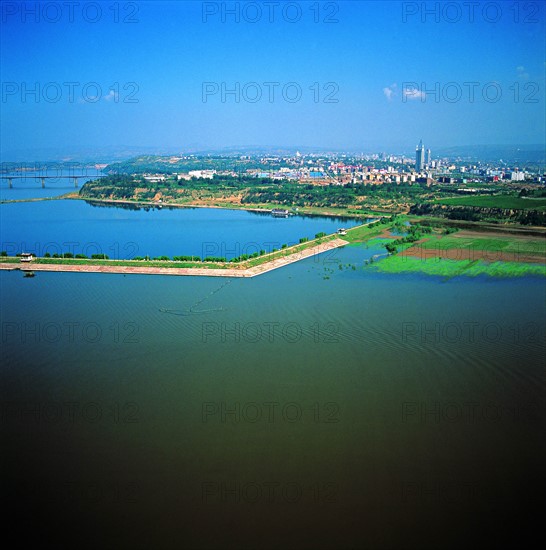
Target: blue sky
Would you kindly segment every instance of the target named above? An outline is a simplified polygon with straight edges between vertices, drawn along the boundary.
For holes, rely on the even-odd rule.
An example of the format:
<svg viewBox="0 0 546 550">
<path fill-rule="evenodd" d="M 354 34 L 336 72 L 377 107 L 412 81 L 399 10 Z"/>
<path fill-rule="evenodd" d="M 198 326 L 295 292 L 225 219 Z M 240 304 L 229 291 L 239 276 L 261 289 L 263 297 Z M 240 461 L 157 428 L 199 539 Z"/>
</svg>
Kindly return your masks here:
<svg viewBox="0 0 546 550">
<path fill-rule="evenodd" d="M 411 150 L 420 137 L 433 147 L 473 144 L 519 144 L 542 143 L 546 132 L 544 95 L 546 62 L 545 2 L 479 2 L 471 16 L 466 2 L 409 2 L 106 2 L 100 2 L 100 14 L 95 3 L 81 2 L 70 10 L 64 1 L 39 4 L 11 2 L 2 3 L 0 42 L 2 93 L 0 131 L 2 160 L 8 160 L 12 151 L 51 148 L 67 151 L 97 147 L 152 146 L 177 150 L 239 146 L 301 146 L 359 150 Z M 238 94 L 222 94 L 222 90 L 238 90 Z M 211 92 L 203 101 L 203 86 Z"/>
</svg>

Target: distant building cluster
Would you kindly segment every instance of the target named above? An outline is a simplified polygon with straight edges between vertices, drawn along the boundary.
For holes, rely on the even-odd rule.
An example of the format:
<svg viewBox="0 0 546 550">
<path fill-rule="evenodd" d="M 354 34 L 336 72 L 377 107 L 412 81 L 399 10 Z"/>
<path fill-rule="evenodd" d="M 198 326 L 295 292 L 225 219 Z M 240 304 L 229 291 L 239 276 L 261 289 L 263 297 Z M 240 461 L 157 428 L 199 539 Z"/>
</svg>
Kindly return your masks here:
<svg viewBox="0 0 546 550">
<path fill-rule="evenodd" d="M 507 165 L 501 160 L 497 162 L 489 162 L 456 158 L 438 158 L 433 161 L 431 150 L 420 140 L 415 151 L 415 158 L 404 155 L 394 155 L 383 152 L 378 154 L 318 153 L 303 154 L 298 151 L 294 154 L 265 155 L 230 157 L 207 158 L 208 165 L 216 166 L 216 169 L 194 169 L 187 172 L 172 172 L 170 176 L 180 181 L 188 181 L 194 178 L 212 179 L 216 176 L 243 176 L 297 182 L 301 184 L 324 185 L 350 185 L 361 184 L 368 185 L 401 184 L 452 185 L 478 183 L 489 183 L 494 184 L 502 181 L 521 185 L 546 183 L 546 176 L 537 164 L 537 170 L 531 171 Z M 145 174 L 144 179 L 151 183 L 164 182 L 166 178 L 165 174 Z M 165 162 L 173 165 L 182 160 L 195 161 L 197 156 L 182 156 L 169 158 Z M 473 187 L 466 190 L 474 191 Z"/>
</svg>

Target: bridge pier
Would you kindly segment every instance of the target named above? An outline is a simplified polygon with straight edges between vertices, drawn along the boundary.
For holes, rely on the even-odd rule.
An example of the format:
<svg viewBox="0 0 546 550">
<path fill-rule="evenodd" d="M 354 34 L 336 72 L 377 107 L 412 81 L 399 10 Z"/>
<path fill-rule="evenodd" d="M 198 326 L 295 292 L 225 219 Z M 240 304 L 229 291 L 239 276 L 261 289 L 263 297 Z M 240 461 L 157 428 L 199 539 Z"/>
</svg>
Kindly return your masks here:
<svg viewBox="0 0 546 550">
<path fill-rule="evenodd" d="M 11 176 L 7 176 L 1 175 L 0 180 L 8 180 L 9 188 L 13 188 L 13 179 L 22 180 L 26 181 L 30 180 L 34 182 L 41 181 L 41 187 L 45 188 L 46 179 L 57 179 L 64 178 L 70 180 L 71 178 L 74 182 L 74 187 L 77 188 L 79 187 L 78 182 L 79 178 L 89 178 L 88 174 L 83 174 L 79 175 L 67 175 L 53 176 L 43 175 L 39 176 L 33 175 L 32 176 L 28 175 L 18 176 L 20 175 Z M 97 178 L 103 177 L 103 175 L 94 176 Z"/>
</svg>

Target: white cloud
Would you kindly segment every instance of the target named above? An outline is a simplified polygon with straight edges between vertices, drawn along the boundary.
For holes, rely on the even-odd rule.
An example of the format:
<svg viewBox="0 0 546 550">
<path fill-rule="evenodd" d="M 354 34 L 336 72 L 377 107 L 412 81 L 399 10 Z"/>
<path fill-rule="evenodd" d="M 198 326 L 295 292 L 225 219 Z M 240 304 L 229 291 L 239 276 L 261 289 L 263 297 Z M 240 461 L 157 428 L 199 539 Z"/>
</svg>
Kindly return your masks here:
<svg viewBox="0 0 546 550">
<path fill-rule="evenodd" d="M 404 98 L 412 100 L 419 100 L 417 99 L 425 100 L 426 98 L 426 93 L 425 91 L 421 91 L 415 88 L 411 87 L 412 88 L 405 88 L 403 91 Z"/>
<path fill-rule="evenodd" d="M 111 101 L 113 100 L 117 102 L 118 100 L 118 93 L 113 90 L 110 90 L 108 94 L 103 97 L 104 100 L 107 101 Z"/>
<path fill-rule="evenodd" d="M 397 94 L 395 90 L 398 84 L 394 83 L 392 85 L 387 87 L 383 88 L 383 92 L 388 101 L 391 101 L 393 96 Z"/>
<path fill-rule="evenodd" d="M 518 78 L 526 80 L 529 79 L 529 73 L 526 71 L 524 66 L 517 66 L 516 69 Z"/>
</svg>

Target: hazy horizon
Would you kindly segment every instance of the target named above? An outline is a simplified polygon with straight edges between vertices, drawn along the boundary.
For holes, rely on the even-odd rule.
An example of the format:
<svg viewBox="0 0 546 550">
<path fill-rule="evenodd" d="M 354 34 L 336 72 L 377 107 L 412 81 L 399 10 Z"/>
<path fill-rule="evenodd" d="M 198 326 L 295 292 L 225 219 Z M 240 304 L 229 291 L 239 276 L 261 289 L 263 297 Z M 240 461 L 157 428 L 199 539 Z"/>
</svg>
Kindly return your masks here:
<svg viewBox="0 0 546 550">
<path fill-rule="evenodd" d="M 61 151 L 50 148 L 6 152 L 0 158 L 0 163 L 64 162 L 77 161 L 115 162 L 142 156 L 162 156 L 193 155 L 197 156 L 214 155 L 237 156 L 241 154 L 259 155 L 259 153 L 276 155 L 300 153 L 305 154 L 326 154 L 369 155 L 383 153 L 391 155 L 413 157 L 415 148 L 398 149 L 390 150 L 383 147 L 355 149 L 330 149 L 325 147 L 278 145 L 265 146 L 247 145 L 236 145 L 219 148 L 193 147 L 184 148 L 180 147 L 132 146 L 108 146 Z M 436 157 L 472 157 L 482 160 L 496 160 L 508 155 L 507 160 L 513 160 L 513 155 L 518 151 L 532 154 L 534 162 L 546 162 L 546 144 L 535 144 L 519 144 L 513 145 L 499 144 L 456 145 L 437 148 L 430 144 L 425 144 L 431 148 Z M 497 151 L 502 152 L 497 158 L 493 153 Z"/>
</svg>

